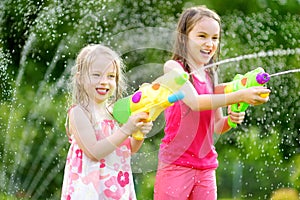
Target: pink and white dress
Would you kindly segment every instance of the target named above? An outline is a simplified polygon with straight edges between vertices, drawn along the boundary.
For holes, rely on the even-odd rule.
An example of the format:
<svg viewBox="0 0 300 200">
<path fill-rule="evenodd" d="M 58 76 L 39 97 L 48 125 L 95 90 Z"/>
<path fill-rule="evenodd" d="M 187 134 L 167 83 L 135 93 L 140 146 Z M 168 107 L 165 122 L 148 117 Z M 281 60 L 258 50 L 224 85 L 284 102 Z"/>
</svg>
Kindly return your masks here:
<svg viewBox="0 0 300 200">
<path fill-rule="evenodd" d="M 61 199 L 66 200 L 135 200 L 136 198 L 130 162 L 131 158 L 131 153 L 130 138 L 126 139 L 117 149 L 107 156 L 96 162 L 87 157 L 79 147 L 73 135 L 70 138 L 71 145 L 67 157 L 64 174 L 62 193 Z M 115 121 L 111 120 L 104 120 L 97 123 L 94 128 L 97 140 L 100 140 L 108 136 L 113 133 L 114 129 L 119 128 Z"/>
</svg>

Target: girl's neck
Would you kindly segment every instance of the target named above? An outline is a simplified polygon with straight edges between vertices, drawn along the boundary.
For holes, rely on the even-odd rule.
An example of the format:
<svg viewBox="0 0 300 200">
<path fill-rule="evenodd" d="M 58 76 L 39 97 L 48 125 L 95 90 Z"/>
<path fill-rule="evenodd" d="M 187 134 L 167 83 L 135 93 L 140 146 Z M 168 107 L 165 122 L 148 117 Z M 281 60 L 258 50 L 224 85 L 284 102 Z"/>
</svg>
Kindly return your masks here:
<svg viewBox="0 0 300 200">
<path fill-rule="evenodd" d="M 195 76 L 201 81 L 205 82 L 206 80 L 206 73 L 204 69 L 204 64 L 197 64 L 193 62 L 188 62 L 189 68 L 190 66 L 191 73 Z"/>
<path fill-rule="evenodd" d="M 108 103 L 104 102 L 99 104 L 95 103 L 90 103 L 89 105 L 89 109 L 90 111 L 96 118 L 101 119 L 106 119 L 111 118 L 111 117 L 108 111 L 107 104 Z"/>
<path fill-rule="evenodd" d="M 203 69 L 204 65 L 203 63 L 197 63 L 192 60 L 194 59 L 187 59 L 190 61 L 187 61 L 187 63 L 189 66 L 191 70 L 191 72 L 196 71 L 201 71 Z"/>
<path fill-rule="evenodd" d="M 90 101 L 89 104 L 89 109 L 92 110 L 101 111 L 105 110 L 107 106 L 106 107 L 106 102 L 99 103 L 93 102 L 95 101 Z"/>
</svg>

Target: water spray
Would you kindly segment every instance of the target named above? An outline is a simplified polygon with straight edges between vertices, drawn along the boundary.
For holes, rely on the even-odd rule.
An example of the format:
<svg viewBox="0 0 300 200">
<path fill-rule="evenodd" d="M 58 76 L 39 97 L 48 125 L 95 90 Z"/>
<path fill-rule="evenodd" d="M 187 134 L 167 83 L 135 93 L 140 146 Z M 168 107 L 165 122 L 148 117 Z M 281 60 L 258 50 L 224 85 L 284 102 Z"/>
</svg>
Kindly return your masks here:
<svg viewBox="0 0 300 200">
<path fill-rule="evenodd" d="M 281 72 L 275 73 L 270 75 L 270 77 L 274 76 L 278 76 L 290 73 L 293 73 L 300 72 L 300 69 L 292 69 L 294 70 L 289 70 Z"/>
<path fill-rule="evenodd" d="M 296 48 L 294 49 L 286 49 L 284 50 L 280 49 L 274 50 L 270 50 L 266 52 L 265 51 L 259 52 L 258 53 L 248 54 L 232 58 L 230 58 L 223 60 L 207 65 L 203 68 L 200 69 L 205 69 L 220 65 L 233 62 L 237 62 L 242 60 L 260 58 L 264 57 L 281 56 L 286 56 L 291 55 L 300 54 L 300 48 Z M 275 76 L 284 74 L 289 73 L 299 72 L 300 70 L 300 69 L 295 69 L 297 70 L 290 70 L 285 72 L 281 74 L 277 73 L 270 76 Z M 196 70 L 192 72 L 189 74 L 191 75 L 199 70 Z"/>
</svg>

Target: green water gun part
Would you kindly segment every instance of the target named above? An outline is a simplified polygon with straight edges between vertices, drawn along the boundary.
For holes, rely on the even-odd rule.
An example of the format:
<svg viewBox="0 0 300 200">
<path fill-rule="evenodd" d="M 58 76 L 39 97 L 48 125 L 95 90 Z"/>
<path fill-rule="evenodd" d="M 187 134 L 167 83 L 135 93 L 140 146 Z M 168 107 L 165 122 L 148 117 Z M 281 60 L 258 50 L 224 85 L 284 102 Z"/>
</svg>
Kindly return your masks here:
<svg viewBox="0 0 300 200">
<path fill-rule="evenodd" d="M 262 86 L 266 84 L 270 79 L 270 75 L 269 74 L 265 72 L 263 68 L 260 67 L 245 74 L 246 75 L 237 74 L 231 82 L 227 83 L 224 89 L 224 93 L 228 93 L 237 91 L 243 89 L 255 86 Z M 234 112 L 244 112 L 248 108 L 249 104 L 243 102 L 231 105 L 231 110 Z M 232 122 L 229 116 L 228 118 L 228 123 L 230 127 L 234 128 L 238 125 L 237 124 Z M 265 98 L 270 94 L 268 93 L 266 94 L 261 94 L 261 97 Z"/>
</svg>

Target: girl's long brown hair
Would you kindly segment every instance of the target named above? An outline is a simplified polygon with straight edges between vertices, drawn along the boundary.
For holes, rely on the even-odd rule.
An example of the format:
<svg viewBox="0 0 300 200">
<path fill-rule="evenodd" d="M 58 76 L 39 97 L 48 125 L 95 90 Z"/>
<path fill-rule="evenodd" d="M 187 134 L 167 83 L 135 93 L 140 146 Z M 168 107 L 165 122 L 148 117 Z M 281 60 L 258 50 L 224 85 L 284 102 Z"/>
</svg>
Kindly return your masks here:
<svg viewBox="0 0 300 200">
<path fill-rule="evenodd" d="M 185 10 L 181 15 L 178 22 L 176 35 L 173 52 L 172 59 L 181 61 L 185 70 L 189 73 L 191 72 L 190 66 L 188 66 L 187 59 L 187 47 L 188 35 L 192 29 L 193 29 L 197 22 L 201 20 L 203 17 L 207 17 L 211 18 L 215 20 L 219 23 L 220 28 L 219 39 L 219 43 L 217 51 L 209 62 L 208 64 L 210 64 L 218 61 L 220 51 L 221 33 L 221 20 L 218 14 L 212 10 L 211 10 L 204 6 L 199 6 L 195 7 L 192 7 Z M 210 77 L 214 87 L 214 85 L 217 81 L 216 67 L 212 67 L 207 69 Z M 192 79 L 191 77 L 191 81 L 193 81 Z"/>
</svg>

